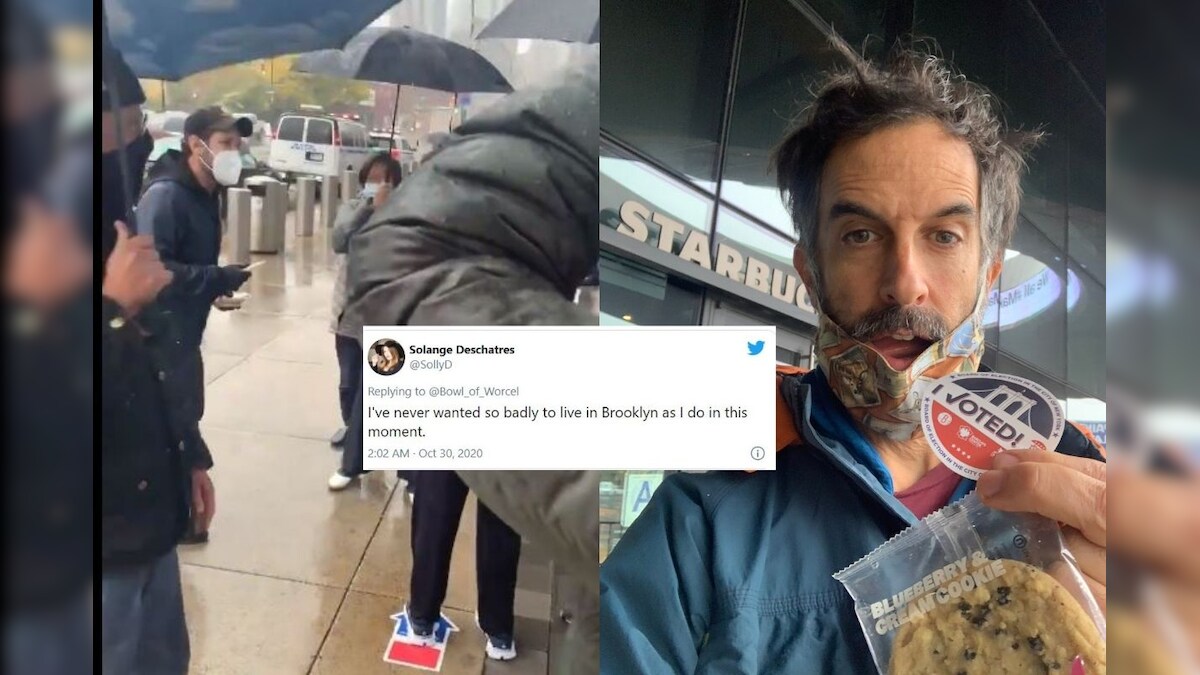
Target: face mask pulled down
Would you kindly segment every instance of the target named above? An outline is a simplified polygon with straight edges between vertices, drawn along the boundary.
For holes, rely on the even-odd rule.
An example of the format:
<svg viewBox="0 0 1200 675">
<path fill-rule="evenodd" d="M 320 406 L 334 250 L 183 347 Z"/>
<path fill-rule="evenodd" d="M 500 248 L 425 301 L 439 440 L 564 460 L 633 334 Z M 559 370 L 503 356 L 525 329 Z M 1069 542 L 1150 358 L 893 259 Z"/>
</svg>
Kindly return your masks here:
<svg viewBox="0 0 1200 675">
<path fill-rule="evenodd" d="M 904 370 L 895 370 L 880 353 L 867 344 L 854 338 L 823 311 L 819 317 L 816 358 L 834 393 L 855 420 L 868 429 L 896 441 L 910 440 L 920 435 L 921 400 L 934 380 L 949 374 L 976 372 L 984 347 L 981 307 L 986 296 L 982 287 L 978 290 L 975 308 L 964 322 L 928 347 Z"/>
</svg>

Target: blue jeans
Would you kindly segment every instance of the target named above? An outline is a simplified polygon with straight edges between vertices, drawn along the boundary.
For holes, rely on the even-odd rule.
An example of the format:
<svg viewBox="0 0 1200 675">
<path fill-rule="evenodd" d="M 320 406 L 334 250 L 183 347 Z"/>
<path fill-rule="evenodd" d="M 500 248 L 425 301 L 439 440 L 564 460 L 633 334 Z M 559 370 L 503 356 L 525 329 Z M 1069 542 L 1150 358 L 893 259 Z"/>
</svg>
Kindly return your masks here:
<svg viewBox="0 0 1200 675">
<path fill-rule="evenodd" d="M 339 401 L 343 426 L 349 426 L 353 412 L 353 406 L 356 393 L 362 386 L 363 361 L 364 357 L 363 352 L 358 340 L 340 334 L 335 336 L 335 345 L 340 372 L 339 385 Z"/>
<path fill-rule="evenodd" d="M 342 449 L 342 459 L 340 472 L 345 476 L 353 477 L 367 472 L 363 469 L 364 459 L 364 431 L 363 427 L 364 407 L 364 393 L 361 383 L 355 390 L 351 408 L 351 413 Z"/>
<path fill-rule="evenodd" d="M 91 611 L 88 598 L 84 596 L 63 606 L 48 609 L 15 613 L 9 616 L 4 629 L 4 672 L 20 675 L 88 675 L 93 672 Z"/>
<path fill-rule="evenodd" d="M 174 549 L 156 561 L 140 566 L 102 574 L 102 675 L 187 675 L 190 656 L 190 648 L 183 603 L 178 556 Z"/>
</svg>

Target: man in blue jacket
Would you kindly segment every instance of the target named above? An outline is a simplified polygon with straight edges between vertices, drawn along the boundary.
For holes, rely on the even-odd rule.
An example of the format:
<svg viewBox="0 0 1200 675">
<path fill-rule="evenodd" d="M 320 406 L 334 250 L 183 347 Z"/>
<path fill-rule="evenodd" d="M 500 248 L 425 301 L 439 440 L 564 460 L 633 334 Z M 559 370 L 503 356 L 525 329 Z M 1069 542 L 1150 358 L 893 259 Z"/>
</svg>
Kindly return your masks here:
<svg viewBox="0 0 1200 675">
<path fill-rule="evenodd" d="M 977 370 L 983 347 L 982 317 L 988 290 L 1000 275 L 1005 249 L 1017 222 L 1024 157 L 1038 136 L 1006 129 L 989 94 L 955 75 L 946 62 L 920 54 L 898 51 L 885 67 L 866 63 L 843 47 L 852 67 L 827 79 L 802 124 L 787 135 L 776 154 L 777 175 L 799 237 L 793 262 L 818 306 L 817 368 L 808 373 L 780 373 L 776 472 L 679 474 L 668 478 L 601 568 L 601 665 L 604 673 L 870 673 L 876 670 L 847 593 L 832 575 L 926 515 L 977 488 L 986 505 L 1003 510 L 1039 513 L 1064 523 L 1065 539 L 1103 608 L 1106 552 L 1105 467 L 1101 449 L 1071 425 L 1055 452 L 1029 450 L 1002 454 L 976 485 L 941 466 L 919 429 L 920 379 Z"/>
<path fill-rule="evenodd" d="M 252 134 L 252 126 L 246 118 L 235 119 L 218 108 L 208 108 L 195 111 L 185 119 L 182 152 L 169 150 L 155 165 L 136 211 L 139 234 L 152 236 L 160 257 L 174 278 L 157 302 L 165 318 L 173 323 L 178 340 L 167 357 L 176 380 L 185 383 L 186 394 L 178 404 L 189 419 L 198 424 L 203 415 L 205 386 L 200 345 L 210 309 L 218 297 L 230 295 L 249 279 L 250 273 L 238 265 L 218 266 L 222 232 L 218 190 L 238 183 L 241 166 L 239 151 L 241 139 Z M 207 541 L 208 531 L 189 529 L 183 543 L 202 543 Z"/>
</svg>

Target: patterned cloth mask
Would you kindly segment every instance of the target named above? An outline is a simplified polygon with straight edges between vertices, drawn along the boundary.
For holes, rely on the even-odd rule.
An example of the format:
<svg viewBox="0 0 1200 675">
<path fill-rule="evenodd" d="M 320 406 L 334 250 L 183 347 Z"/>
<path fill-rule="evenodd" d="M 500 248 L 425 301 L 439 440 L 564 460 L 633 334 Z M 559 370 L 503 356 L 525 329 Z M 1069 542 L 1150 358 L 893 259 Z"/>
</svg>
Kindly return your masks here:
<svg viewBox="0 0 1200 675">
<path fill-rule="evenodd" d="M 823 312 L 819 316 L 816 356 L 832 390 L 853 418 L 865 427 L 890 439 L 900 441 L 912 439 L 920 434 L 921 400 L 933 381 L 948 374 L 976 372 L 983 353 L 984 344 L 981 305 L 987 295 L 980 290 L 974 312 L 945 338 L 932 344 L 903 371 L 893 369 L 884 357 L 868 345 L 853 338 Z"/>
</svg>

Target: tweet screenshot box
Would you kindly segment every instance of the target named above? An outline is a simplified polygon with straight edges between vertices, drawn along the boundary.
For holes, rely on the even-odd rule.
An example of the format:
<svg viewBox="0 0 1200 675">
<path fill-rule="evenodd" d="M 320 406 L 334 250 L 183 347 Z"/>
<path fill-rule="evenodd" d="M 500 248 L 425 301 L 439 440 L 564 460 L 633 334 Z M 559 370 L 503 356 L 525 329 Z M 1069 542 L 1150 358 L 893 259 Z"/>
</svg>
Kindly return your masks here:
<svg viewBox="0 0 1200 675">
<path fill-rule="evenodd" d="M 586 327 L 365 327 L 364 332 L 364 468 L 371 470 L 555 470 L 584 469 L 773 470 L 775 466 L 775 327 Z"/>
</svg>

